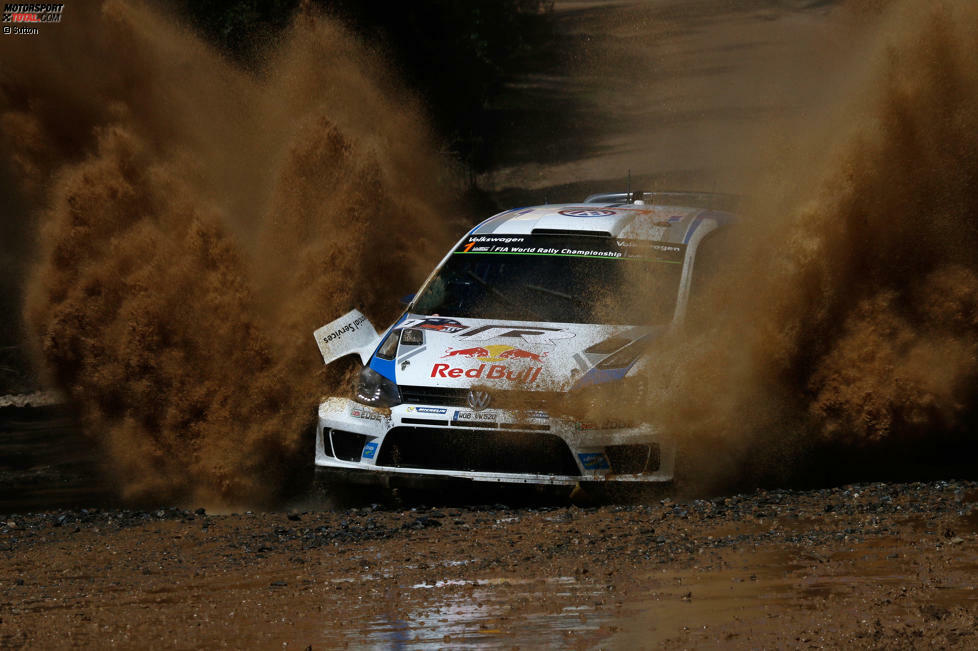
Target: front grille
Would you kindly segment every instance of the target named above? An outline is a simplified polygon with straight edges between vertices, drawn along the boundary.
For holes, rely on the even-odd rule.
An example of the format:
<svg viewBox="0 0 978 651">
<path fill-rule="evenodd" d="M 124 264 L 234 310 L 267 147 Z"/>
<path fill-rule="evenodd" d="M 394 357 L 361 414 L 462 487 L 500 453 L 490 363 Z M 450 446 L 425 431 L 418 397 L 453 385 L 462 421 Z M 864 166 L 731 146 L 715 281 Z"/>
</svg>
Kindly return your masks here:
<svg viewBox="0 0 978 651">
<path fill-rule="evenodd" d="M 398 386 L 402 402 L 406 404 L 419 404 L 443 406 L 465 406 L 469 390 L 465 389 L 436 387 L 406 386 Z"/>
<path fill-rule="evenodd" d="M 650 445 L 638 444 L 622 445 L 606 446 L 605 451 L 611 466 L 611 471 L 616 474 L 640 474 L 646 472 L 654 472 L 659 470 L 660 462 L 659 446 L 655 444 Z"/>
<path fill-rule="evenodd" d="M 406 468 L 423 468 L 447 470 L 579 476 L 579 469 L 566 443 L 559 437 L 549 434 L 487 430 L 477 431 L 448 428 L 396 427 L 387 434 L 378 456 L 377 465 Z"/>
<path fill-rule="evenodd" d="M 399 386 L 402 404 L 417 404 L 456 407 L 467 407 L 468 388 L 456 388 L 413 386 Z M 565 394 L 559 392 L 537 391 L 499 390 L 489 392 L 492 399 L 490 408 L 517 409 L 536 409 L 555 408 Z"/>
<path fill-rule="evenodd" d="M 405 424 L 426 425 L 430 425 L 447 426 L 450 422 L 446 420 L 439 420 L 403 417 L 401 422 Z"/>
</svg>

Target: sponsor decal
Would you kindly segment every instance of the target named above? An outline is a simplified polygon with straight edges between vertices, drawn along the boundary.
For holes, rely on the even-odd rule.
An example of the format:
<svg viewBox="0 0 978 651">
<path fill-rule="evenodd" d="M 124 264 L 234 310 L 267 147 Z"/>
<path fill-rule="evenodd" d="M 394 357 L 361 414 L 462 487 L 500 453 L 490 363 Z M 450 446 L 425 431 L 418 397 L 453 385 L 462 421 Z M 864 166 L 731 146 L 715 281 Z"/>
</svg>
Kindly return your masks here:
<svg viewBox="0 0 978 651">
<path fill-rule="evenodd" d="M 522 243 L 526 241 L 526 237 L 521 235 L 511 236 L 490 236 L 480 235 L 469 238 L 468 243 L 462 246 L 461 251 L 468 251 L 474 244 L 501 244 Z"/>
<path fill-rule="evenodd" d="M 522 326 L 492 325 L 488 325 L 470 329 L 456 336 L 473 341 L 482 341 L 500 338 L 519 338 L 529 343 L 552 344 L 556 340 L 561 340 L 575 337 L 575 333 L 559 328 L 536 326 L 526 327 Z M 485 350 L 490 347 L 480 349 Z"/>
<path fill-rule="evenodd" d="M 456 320 L 438 317 L 430 317 L 422 319 L 409 319 L 399 325 L 402 328 L 417 328 L 450 333 L 460 332 L 468 327 Z"/>
<path fill-rule="evenodd" d="M 456 410 L 453 416 L 453 422 L 496 422 L 498 414 L 490 412 L 472 412 Z"/>
<path fill-rule="evenodd" d="M 376 453 L 379 445 L 375 442 L 368 442 L 364 447 L 362 453 L 362 459 L 373 459 Z"/>
<path fill-rule="evenodd" d="M 381 415 L 371 410 L 359 407 L 351 407 L 350 414 L 352 417 L 372 421 L 382 421 Z"/>
<path fill-rule="evenodd" d="M 406 411 L 412 413 L 442 415 L 447 414 L 448 409 L 444 408 L 417 406 L 409 406 Z"/>
<path fill-rule="evenodd" d="M 325 345 L 343 336 L 348 333 L 356 332 L 367 320 L 365 316 L 361 316 L 354 319 L 348 323 L 324 335 L 321 340 Z"/>
<path fill-rule="evenodd" d="M 571 217 L 581 217 L 588 218 L 614 216 L 616 211 L 604 209 L 569 209 L 559 211 L 559 214 Z"/>
<path fill-rule="evenodd" d="M 328 364 L 346 355 L 357 354 L 363 363 L 367 364 L 376 347 L 378 335 L 370 321 L 361 313 L 354 309 L 335 320 L 322 326 L 314 331 L 313 335 L 325 363 Z M 390 375 L 393 376 L 393 369 L 390 369 Z"/>
<path fill-rule="evenodd" d="M 586 238 L 588 248 L 573 248 L 566 237 L 550 235 L 472 236 L 453 253 L 458 254 L 480 253 L 487 254 L 562 256 L 610 259 L 640 259 L 677 264 L 682 262 L 684 250 L 683 245 L 660 242 L 670 225 L 670 221 L 661 221 L 654 224 L 655 229 L 654 236 L 642 239 L 620 238 L 613 239 L 603 238 Z"/>
<path fill-rule="evenodd" d="M 454 367 L 448 363 L 435 363 L 432 368 L 430 378 L 461 378 L 497 380 L 507 380 L 522 383 L 532 383 L 536 381 L 543 367 L 539 366 L 533 366 L 512 371 L 507 364 L 481 364 L 477 367 L 467 369 L 459 367 Z"/>
<path fill-rule="evenodd" d="M 487 347 L 472 347 L 474 348 L 458 349 L 447 349 L 446 354 L 442 357 L 476 358 L 489 358 L 490 353 Z"/>
<path fill-rule="evenodd" d="M 681 258 L 683 249 L 681 245 L 657 242 L 653 243 L 643 243 L 642 248 L 648 251 L 657 253 L 668 254 L 677 258 L 676 260 L 660 260 L 663 261 L 677 261 L 681 262 Z M 634 244 L 627 240 L 619 240 L 617 243 L 619 247 L 626 249 Z M 625 254 L 625 257 L 640 257 Z"/>
<path fill-rule="evenodd" d="M 584 469 L 587 470 L 603 470 L 610 469 L 610 465 L 604 453 L 578 453 L 578 456 Z"/>
<path fill-rule="evenodd" d="M 549 414 L 545 411 L 535 410 L 532 410 L 525 412 L 526 418 L 536 419 L 540 419 L 545 420 L 549 418 Z"/>
<path fill-rule="evenodd" d="M 494 362 L 525 359 L 539 363 L 543 362 L 542 358 L 546 356 L 546 352 L 538 354 L 515 347 L 504 345 L 486 345 L 488 346 L 462 349 L 447 349 L 443 358 L 454 357 L 473 358 L 483 362 Z"/>
</svg>

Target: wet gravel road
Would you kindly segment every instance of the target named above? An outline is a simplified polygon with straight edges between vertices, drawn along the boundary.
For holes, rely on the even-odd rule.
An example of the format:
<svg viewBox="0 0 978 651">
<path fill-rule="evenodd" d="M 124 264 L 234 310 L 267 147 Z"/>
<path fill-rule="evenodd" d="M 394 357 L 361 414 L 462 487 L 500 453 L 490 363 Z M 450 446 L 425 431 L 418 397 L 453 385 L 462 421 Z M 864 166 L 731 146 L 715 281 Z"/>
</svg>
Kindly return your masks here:
<svg viewBox="0 0 978 651">
<path fill-rule="evenodd" d="M 866 648 L 975 647 L 978 643 L 978 534 L 978 483 L 949 481 L 905 484 L 871 484 L 810 491 L 776 490 L 679 503 L 666 500 L 649 506 L 405 508 L 380 507 L 281 513 L 210 514 L 202 510 L 74 510 L 0 515 L 0 646 L 9 647 L 119 646 L 329 648 L 348 646 L 441 646 L 682 647 L 722 644 L 733 647 L 855 647 Z"/>
</svg>

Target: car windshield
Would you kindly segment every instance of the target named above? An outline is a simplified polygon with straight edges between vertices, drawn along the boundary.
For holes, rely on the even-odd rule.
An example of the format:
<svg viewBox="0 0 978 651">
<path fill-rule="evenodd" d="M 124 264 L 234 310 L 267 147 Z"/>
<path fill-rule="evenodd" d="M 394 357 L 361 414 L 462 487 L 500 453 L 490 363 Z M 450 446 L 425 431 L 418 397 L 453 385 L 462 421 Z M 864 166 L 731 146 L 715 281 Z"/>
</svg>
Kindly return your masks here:
<svg viewBox="0 0 978 651">
<path fill-rule="evenodd" d="M 685 249 L 682 245 L 640 240 L 622 240 L 609 237 L 539 235 L 473 235 L 463 241 L 417 298 L 412 311 L 419 314 L 476 318 L 551 322 L 638 325 L 668 323 L 674 316 Z"/>
</svg>

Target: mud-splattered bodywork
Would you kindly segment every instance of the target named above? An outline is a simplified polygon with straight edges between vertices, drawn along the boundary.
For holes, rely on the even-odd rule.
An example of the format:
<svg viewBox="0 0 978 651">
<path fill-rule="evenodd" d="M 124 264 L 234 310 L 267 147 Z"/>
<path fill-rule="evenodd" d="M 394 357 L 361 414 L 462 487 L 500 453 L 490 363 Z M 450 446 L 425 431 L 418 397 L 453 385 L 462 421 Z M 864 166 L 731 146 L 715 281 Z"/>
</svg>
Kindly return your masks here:
<svg viewBox="0 0 978 651">
<path fill-rule="evenodd" d="M 563 407 L 587 386 L 620 381 L 636 372 L 647 343 L 683 322 L 698 242 L 732 218 L 727 211 L 636 203 L 551 205 L 511 210 L 490 218 L 468 233 L 437 267 L 403 315 L 379 337 L 356 310 L 315 332 L 326 363 L 354 352 L 365 362 L 368 381 L 362 382 L 355 398 L 331 397 L 319 406 L 315 461 L 318 470 L 380 479 L 449 477 L 490 482 L 571 485 L 584 481 L 671 482 L 677 449 L 670 437 L 646 424 L 611 418 L 604 422 L 584 422 L 564 415 Z M 613 288 L 608 272 L 635 263 L 652 265 L 654 277 L 664 279 L 666 298 L 650 312 L 642 307 L 641 294 Z M 595 318 L 594 303 L 611 301 L 605 317 Z M 613 297 L 595 294 L 608 289 Z"/>
</svg>

